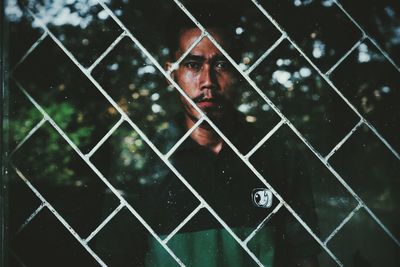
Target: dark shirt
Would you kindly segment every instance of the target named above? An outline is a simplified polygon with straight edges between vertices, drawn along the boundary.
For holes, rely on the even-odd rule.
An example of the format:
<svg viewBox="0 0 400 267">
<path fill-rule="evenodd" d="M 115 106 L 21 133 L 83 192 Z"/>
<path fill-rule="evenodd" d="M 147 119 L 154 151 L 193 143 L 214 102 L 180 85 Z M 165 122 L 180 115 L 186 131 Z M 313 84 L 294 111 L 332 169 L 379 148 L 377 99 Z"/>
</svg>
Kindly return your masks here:
<svg viewBox="0 0 400 267">
<path fill-rule="evenodd" d="M 260 208 L 253 205 L 251 196 L 254 188 L 265 188 L 265 186 L 251 171 L 246 165 L 232 150 L 227 144 L 223 144 L 221 151 L 217 154 L 215 154 L 205 147 L 198 144 L 189 137 L 174 153 L 170 160 L 179 173 L 186 179 L 193 188 L 230 227 L 246 226 L 247 227 L 256 227 L 269 213 L 273 207 L 269 209 Z M 164 181 L 160 191 L 156 195 L 170 203 L 188 203 L 192 198 L 192 193 L 184 187 L 176 176 L 171 172 Z M 253 127 L 241 121 L 235 124 L 235 128 L 236 134 L 228 133 L 231 137 L 231 141 L 241 152 L 248 151 L 252 148 L 249 140 L 260 135 Z M 175 206 L 170 209 L 158 210 L 154 215 L 156 221 L 164 221 L 166 218 L 171 219 L 169 213 L 177 214 L 181 212 L 181 206 Z M 197 225 L 198 229 L 185 228 L 188 231 L 203 230 L 222 226 L 218 225 L 205 225 Z M 165 229 L 160 230 L 161 234 L 168 234 L 172 229 Z M 179 225 L 178 221 L 172 224 Z M 179 216 L 173 216 L 173 218 L 179 218 Z"/>
<path fill-rule="evenodd" d="M 201 146 L 189 137 L 173 154 L 170 159 L 171 163 L 193 188 L 210 206 L 227 225 L 243 240 L 268 216 L 278 203 L 277 199 L 273 196 L 273 205 L 269 208 L 262 208 L 255 206 L 252 200 L 252 193 L 255 188 L 267 188 L 227 144 L 223 144 L 221 151 L 216 155 L 205 147 Z M 173 231 L 200 203 L 196 198 L 171 170 L 166 175 L 151 187 L 133 200 L 129 201 L 158 235 L 163 238 Z M 306 217 L 307 222 L 316 225 L 316 218 L 309 184 L 302 179 L 301 186 L 294 180 L 297 174 L 295 164 L 290 166 L 286 163 L 295 160 L 296 155 L 285 154 L 278 147 L 273 149 L 266 155 L 262 153 L 250 158 L 250 161 L 261 174 L 268 173 L 266 180 L 286 199 L 301 206 L 301 216 Z M 273 239 L 268 241 L 276 252 L 275 266 L 285 266 L 284 259 L 314 255 L 318 252 L 318 247 L 313 239 L 302 228 L 285 209 L 281 208 L 279 212 L 273 216 L 259 232 L 268 231 L 273 232 Z M 233 128 L 221 129 L 242 154 L 246 154 L 261 139 L 263 134 L 254 127 L 237 116 Z M 201 209 L 176 235 L 181 235 L 218 229 L 225 231 L 222 226 L 206 209 Z M 137 256 L 134 261 L 136 265 L 144 265 L 146 260 L 152 257 L 158 257 L 157 253 L 151 252 L 156 241 L 143 242 L 146 238 L 147 230 L 132 230 L 132 237 L 124 236 L 128 243 L 134 243 L 137 248 L 136 252 L 143 256 Z M 118 259 L 125 258 L 130 262 L 134 262 L 129 255 L 122 256 L 126 247 L 124 242 L 119 242 L 120 250 L 116 249 L 112 253 L 121 254 Z M 183 133 L 183 116 L 176 120 L 176 127 Z M 120 223 L 118 229 L 124 228 L 124 223 Z M 282 161 L 282 157 L 291 158 Z M 185 258 L 185 254 L 176 256 Z M 130 265 L 121 263 L 121 267 Z M 248 248 L 252 249 L 250 240 Z M 173 245 L 174 237 L 170 241 Z M 107 238 L 112 238 L 110 234 Z"/>
</svg>

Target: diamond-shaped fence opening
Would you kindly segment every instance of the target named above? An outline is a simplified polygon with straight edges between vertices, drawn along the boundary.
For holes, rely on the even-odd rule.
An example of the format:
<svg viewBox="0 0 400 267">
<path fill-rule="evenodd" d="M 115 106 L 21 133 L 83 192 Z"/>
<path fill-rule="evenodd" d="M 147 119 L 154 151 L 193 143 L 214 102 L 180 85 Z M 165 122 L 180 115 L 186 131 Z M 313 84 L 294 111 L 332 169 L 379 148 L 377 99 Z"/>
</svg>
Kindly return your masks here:
<svg viewBox="0 0 400 267">
<path fill-rule="evenodd" d="M 399 42 L 398 27 L 399 4 L 388 0 L 383 3 L 332 0 L 256 1 L 108 1 L 98 0 L 23 2 L 9 0 L 4 7 L 10 28 L 10 74 L 7 86 L 10 120 L 7 158 L 9 162 L 5 169 L 9 174 L 9 220 L 7 249 L 10 266 L 300 266 L 367 266 L 400 266 L 400 245 L 398 177 L 400 173 L 398 97 L 400 70 L 395 57 Z M 208 78 L 213 84 L 202 84 Z"/>
</svg>

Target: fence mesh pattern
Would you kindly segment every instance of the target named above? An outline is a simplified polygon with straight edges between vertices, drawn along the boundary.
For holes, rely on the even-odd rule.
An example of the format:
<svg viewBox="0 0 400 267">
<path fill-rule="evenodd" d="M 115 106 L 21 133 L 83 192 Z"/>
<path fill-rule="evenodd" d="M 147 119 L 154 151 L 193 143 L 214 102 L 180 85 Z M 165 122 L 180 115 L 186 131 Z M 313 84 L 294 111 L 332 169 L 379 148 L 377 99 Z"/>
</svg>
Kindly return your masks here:
<svg viewBox="0 0 400 267">
<path fill-rule="evenodd" d="M 75 70 L 71 74 L 67 68 L 65 76 L 79 73 L 90 83 L 91 89 L 99 92 L 98 96 L 118 117 L 110 128 L 100 133 L 95 145 L 88 151 L 82 151 L 80 145 L 62 124 L 62 121 L 42 105 L 40 100 L 26 88 L 17 75 L 12 76 L 12 83 L 37 110 L 37 124 L 30 127 L 26 134 L 13 149 L 11 156 L 11 168 L 35 196 L 37 200 L 35 207 L 16 232 L 17 237 L 44 212 L 49 212 L 68 232 L 71 237 L 101 266 L 108 266 L 107 261 L 92 248 L 91 243 L 122 210 L 128 211 L 150 234 L 173 260 L 177 265 L 186 266 L 185 262 L 175 254 L 168 244 L 181 229 L 202 210 L 209 212 L 258 266 L 264 266 L 262 260 L 256 256 L 249 246 L 252 240 L 274 215 L 284 210 L 290 213 L 304 229 L 318 244 L 330 260 L 332 266 L 346 266 L 340 256 L 329 245 L 357 215 L 361 214 L 380 229 L 398 253 L 400 245 L 399 236 L 385 221 L 353 186 L 346 177 L 330 161 L 344 153 L 352 153 L 345 147 L 354 138 L 358 138 L 358 133 L 367 131 L 372 139 L 377 139 L 396 167 L 400 163 L 399 145 L 395 137 L 385 134 L 385 128 L 381 126 L 376 118 L 367 118 L 359 106 L 355 105 L 343 88 L 346 84 L 335 78 L 335 73 L 345 70 L 348 59 L 358 52 L 359 58 L 367 44 L 375 50 L 381 61 L 387 62 L 397 76 L 400 68 L 387 52 L 339 2 L 334 0 L 330 2 L 362 35 L 349 47 L 345 49 L 327 66 L 322 66 L 301 45 L 293 34 L 281 25 L 280 19 L 269 13 L 263 4 L 255 0 L 248 1 L 257 12 L 257 16 L 265 16 L 265 23 L 277 32 L 277 38 L 246 66 L 236 61 L 190 11 L 178 0 L 171 0 L 171 4 L 182 11 L 202 33 L 174 64 L 172 69 L 166 70 L 161 63 L 120 18 L 117 11 L 110 8 L 109 3 L 99 0 L 95 5 L 100 9 L 99 15 L 107 16 L 114 25 L 115 30 L 108 45 L 97 51 L 92 59 L 88 60 L 77 57 L 75 51 L 66 46 L 63 41 L 67 36 L 60 37 L 55 27 L 50 25 L 45 16 L 28 5 L 25 15 L 33 19 L 33 24 L 42 31 L 41 36 L 26 48 L 26 52 L 12 68 L 14 73 L 44 44 L 54 46 L 72 62 Z M 243 238 L 233 231 L 226 222 L 191 184 L 170 161 L 176 151 L 202 123 L 208 123 L 250 171 L 272 192 L 278 203 L 253 232 Z M 184 59 L 204 38 L 208 38 L 226 58 L 247 84 L 251 93 L 261 98 L 277 119 L 265 136 L 254 145 L 251 150 L 244 153 L 237 148 L 227 135 L 189 98 L 172 77 L 172 72 Z M 127 201 L 123 192 L 114 186 L 93 159 L 108 141 L 123 125 L 134 130 L 139 138 L 150 148 L 155 157 L 177 177 L 199 203 L 167 236 L 160 236 L 133 205 Z M 135 120 L 127 111 L 124 103 L 118 102 L 102 84 L 96 70 L 124 42 L 134 45 L 146 61 L 170 83 L 169 89 L 176 91 L 191 104 L 200 115 L 200 119 L 177 142 L 166 149 L 161 149 L 157 142 L 139 121 Z M 68 145 L 68 151 L 78 157 L 85 167 L 90 169 L 96 177 L 117 200 L 118 204 L 104 216 L 102 222 L 88 232 L 83 232 L 76 229 L 70 219 L 63 216 L 61 212 L 31 180 L 14 158 L 35 135 L 46 127 L 51 127 Z M 351 198 L 353 205 L 340 220 L 335 220 L 335 225 L 326 236 L 319 235 L 298 213 L 294 207 L 268 181 L 252 163 L 251 157 L 279 132 L 285 127 L 325 170 Z M 326 145 L 315 142 L 305 130 L 298 127 L 281 107 L 257 82 L 257 75 L 269 58 L 285 44 L 298 54 L 310 68 L 302 71 L 306 77 L 309 70 L 319 76 L 321 82 L 326 84 L 332 99 L 337 99 L 350 114 L 348 118 L 341 118 L 350 121 L 346 131 L 335 143 Z M 18 252 L 12 252 L 13 256 L 21 265 L 25 267 L 24 259 L 19 257 Z M 396 111 L 389 110 L 387 116 L 395 116 Z M 89 98 L 81 101 L 97 101 Z"/>
</svg>

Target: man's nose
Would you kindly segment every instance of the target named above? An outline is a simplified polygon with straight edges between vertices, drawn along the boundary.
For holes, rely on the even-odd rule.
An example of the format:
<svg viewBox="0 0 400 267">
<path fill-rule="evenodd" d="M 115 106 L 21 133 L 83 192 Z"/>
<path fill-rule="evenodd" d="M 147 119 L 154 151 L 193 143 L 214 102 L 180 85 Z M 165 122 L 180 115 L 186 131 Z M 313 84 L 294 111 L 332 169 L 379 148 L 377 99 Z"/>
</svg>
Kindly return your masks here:
<svg viewBox="0 0 400 267">
<path fill-rule="evenodd" d="M 217 84 L 215 72 L 213 68 L 208 64 L 205 64 L 201 70 L 200 77 L 200 89 L 202 90 L 207 89 L 216 90 L 217 88 Z"/>
</svg>

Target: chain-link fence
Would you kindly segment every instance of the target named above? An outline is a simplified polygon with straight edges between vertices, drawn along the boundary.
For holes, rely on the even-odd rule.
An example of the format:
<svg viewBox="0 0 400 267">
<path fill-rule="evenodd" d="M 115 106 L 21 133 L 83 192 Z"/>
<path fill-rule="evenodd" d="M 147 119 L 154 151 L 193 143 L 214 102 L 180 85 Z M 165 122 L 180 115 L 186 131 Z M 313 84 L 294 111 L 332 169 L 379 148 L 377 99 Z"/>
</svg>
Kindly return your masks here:
<svg viewBox="0 0 400 267">
<path fill-rule="evenodd" d="M 391 44 L 399 43 L 398 25 L 393 26 L 394 36 L 386 35 L 379 41 L 369 24 L 363 25 L 362 9 L 369 5 L 334 1 L 247 1 L 233 30 L 244 47 L 239 60 L 231 56 L 232 51 L 220 44 L 205 25 L 207 18 L 196 17 L 186 1 L 172 1 L 136 3 L 104 1 L 28 2 L 19 6 L 11 0 L 5 9 L 11 23 L 25 21 L 11 37 L 9 45 L 12 52 L 14 44 L 24 42 L 10 60 L 11 78 L 7 84 L 10 92 L 11 174 L 9 194 L 10 224 L 10 262 L 16 266 L 46 266 L 46 258 L 65 259 L 70 264 L 113 266 L 112 252 L 105 254 L 95 246 L 104 235 L 123 236 L 125 232 L 141 228 L 171 262 L 166 265 L 191 265 L 190 260 L 179 254 L 175 246 L 180 240 L 174 238 L 204 212 L 217 223 L 255 265 L 263 266 L 267 263 L 258 256 L 251 243 L 280 214 L 287 214 L 321 249 L 319 260 L 321 266 L 399 266 L 399 196 L 399 152 L 398 64 L 395 59 L 397 45 L 387 46 L 384 38 L 392 38 Z M 207 124 L 220 136 L 239 164 L 243 165 L 256 184 L 271 191 L 276 202 L 245 235 L 234 230 L 228 216 L 216 207 L 173 160 L 177 151 L 188 142 L 192 133 L 202 124 Z M 244 151 L 227 131 L 206 115 L 175 81 L 173 73 L 197 45 L 205 39 L 209 40 L 232 66 L 243 84 L 237 109 L 245 115 L 245 120 L 261 129 L 262 137 L 249 137 L 251 148 Z M 280 150 L 295 151 L 299 180 L 307 165 L 319 224 L 311 224 L 302 207 L 279 189 L 270 176 L 276 173 L 262 170 L 254 159 Z M 187 205 L 180 203 L 179 224 L 169 226 L 167 232 L 160 234 L 159 227 L 148 221 L 147 205 L 141 206 L 142 196 L 152 194 L 151 188 L 166 173 L 172 173 L 188 196 Z M 168 71 L 163 67 L 169 52 L 163 42 L 158 25 L 165 24 L 167 11 L 175 9 L 202 32 Z M 170 128 L 173 115 L 179 110 L 179 93 L 200 116 L 191 128 L 182 135 Z M 396 8 L 387 3 L 383 10 L 395 21 Z M 53 232 L 60 232 L 61 240 L 51 241 Z M 58 247 L 61 252 L 50 255 L 46 252 Z M 50 246 L 34 250 L 42 241 Z M 117 225 L 122 216 L 131 222 Z M 118 257 L 118 240 L 113 251 Z M 23 183 L 12 180 L 14 173 Z M 103 201 L 109 202 L 104 209 Z"/>
</svg>

